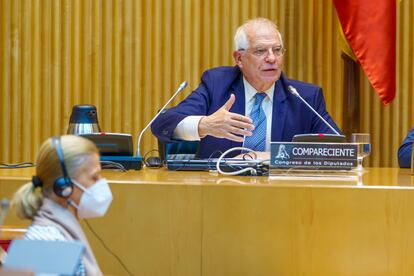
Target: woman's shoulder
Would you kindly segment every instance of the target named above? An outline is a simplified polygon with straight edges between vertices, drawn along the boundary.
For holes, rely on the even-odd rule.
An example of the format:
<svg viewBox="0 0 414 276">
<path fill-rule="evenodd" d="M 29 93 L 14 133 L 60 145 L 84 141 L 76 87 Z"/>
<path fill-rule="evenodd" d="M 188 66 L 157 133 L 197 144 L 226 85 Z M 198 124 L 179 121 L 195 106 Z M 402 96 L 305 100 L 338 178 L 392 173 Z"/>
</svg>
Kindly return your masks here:
<svg viewBox="0 0 414 276">
<path fill-rule="evenodd" d="M 62 233 L 56 226 L 50 225 L 45 226 L 39 225 L 31 225 L 28 229 L 26 233 L 24 238 L 30 240 L 40 240 L 61 241 L 65 241 L 67 240 Z"/>
</svg>

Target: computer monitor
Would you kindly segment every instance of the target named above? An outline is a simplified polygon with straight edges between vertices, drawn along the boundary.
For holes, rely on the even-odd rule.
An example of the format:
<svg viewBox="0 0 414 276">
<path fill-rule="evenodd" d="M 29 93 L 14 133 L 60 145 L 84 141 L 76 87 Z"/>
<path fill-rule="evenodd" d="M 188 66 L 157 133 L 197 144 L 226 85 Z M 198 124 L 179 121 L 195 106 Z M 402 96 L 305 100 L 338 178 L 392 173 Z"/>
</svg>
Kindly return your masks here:
<svg viewBox="0 0 414 276">
<path fill-rule="evenodd" d="M 133 156 L 133 142 L 131 134 L 119 133 L 107 133 L 103 132 L 101 133 L 81 134 L 80 136 L 84 137 L 90 140 L 95 143 L 102 157 L 103 156 Z"/>
</svg>

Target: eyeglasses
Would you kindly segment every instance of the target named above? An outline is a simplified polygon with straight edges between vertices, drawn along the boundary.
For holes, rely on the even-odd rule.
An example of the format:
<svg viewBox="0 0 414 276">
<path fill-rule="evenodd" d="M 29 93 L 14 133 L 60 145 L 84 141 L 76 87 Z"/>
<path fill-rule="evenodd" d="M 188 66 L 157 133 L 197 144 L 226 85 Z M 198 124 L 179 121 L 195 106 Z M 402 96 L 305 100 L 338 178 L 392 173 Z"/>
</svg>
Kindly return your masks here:
<svg viewBox="0 0 414 276">
<path fill-rule="evenodd" d="M 239 49 L 239 51 L 245 51 L 249 52 L 258 57 L 264 58 L 269 56 L 270 52 L 269 50 L 271 50 L 272 54 L 276 56 L 277 57 L 283 56 L 286 51 L 286 49 L 281 46 L 275 46 L 273 47 L 266 48 L 262 47 L 253 48 L 243 49 Z"/>
</svg>

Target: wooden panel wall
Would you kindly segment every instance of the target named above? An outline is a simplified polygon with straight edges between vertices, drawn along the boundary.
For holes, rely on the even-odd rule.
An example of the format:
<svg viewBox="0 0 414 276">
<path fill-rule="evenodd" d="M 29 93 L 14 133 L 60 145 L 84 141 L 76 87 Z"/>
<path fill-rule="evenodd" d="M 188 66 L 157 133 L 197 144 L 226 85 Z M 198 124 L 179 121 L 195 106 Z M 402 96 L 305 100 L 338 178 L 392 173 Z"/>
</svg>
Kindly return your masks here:
<svg viewBox="0 0 414 276">
<path fill-rule="evenodd" d="M 331 0 L 312 1 L 290 0 L 250 0 L 232 1 L 210 0 L 115 0 L 111 1 L 95 0 L 0 0 L 0 162 L 8 163 L 34 160 L 38 147 L 44 139 L 52 135 L 65 133 L 73 104 L 87 103 L 97 105 L 99 124 L 104 131 L 132 133 L 136 139 L 140 131 L 183 80 L 189 80 L 190 88 L 186 90 L 174 101 L 175 105 L 197 86 L 202 72 L 211 67 L 223 65 L 232 65 L 232 38 L 236 27 L 249 18 L 260 16 L 268 17 L 279 25 L 288 49 L 285 60 L 285 71 L 289 77 L 315 83 L 324 88 L 328 109 L 338 124 L 342 126 L 342 64 L 338 42 L 338 24 Z M 413 104 L 411 93 L 414 71 L 412 62 L 413 34 L 413 16 L 414 4 L 410 1 L 402 1 L 399 15 L 398 76 L 397 99 L 389 107 L 383 107 L 363 76 L 363 100 L 361 121 L 362 131 L 368 131 L 374 136 L 373 153 L 369 160 L 371 165 L 391 166 L 396 164 L 396 150 L 403 137 L 413 122 L 411 108 Z M 156 140 L 148 133 L 144 136 L 141 153 L 156 147 Z"/>
</svg>

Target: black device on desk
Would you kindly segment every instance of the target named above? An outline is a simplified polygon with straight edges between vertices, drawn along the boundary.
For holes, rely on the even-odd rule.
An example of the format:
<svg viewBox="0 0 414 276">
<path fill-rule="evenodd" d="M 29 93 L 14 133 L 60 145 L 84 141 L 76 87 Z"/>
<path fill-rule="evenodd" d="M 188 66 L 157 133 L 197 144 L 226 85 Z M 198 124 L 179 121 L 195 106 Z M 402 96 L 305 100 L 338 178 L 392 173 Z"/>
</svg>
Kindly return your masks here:
<svg viewBox="0 0 414 276">
<path fill-rule="evenodd" d="M 190 159 L 184 160 L 174 159 L 166 161 L 166 166 L 169 170 L 182 171 L 205 171 L 216 170 L 217 158 L 212 158 L 210 159 Z M 251 168 L 255 169 L 258 176 L 267 175 L 268 173 L 268 165 L 264 164 L 262 160 L 252 159 L 242 159 L 228 158 L 220 160 L 220 167 L 223 171 L 227 172 L 231 172 L 238 171 L 245 168 Z M 241 175 L 250 175 L 250 173 L 245 173 Z"/>
<path fill-rule="evenodd" d="M 319 143 L 317 142 L 324 143 L 345 143 L 346 141 L 346 136 L 343 135 L 333 134 L 317 133 L 319 134 L 300 134 L 294 135 L 293 139 L 292 137 L 292 142 L 310 142 Z"/>
<path fill-rule="evenodd" d="M 95 133 L 85 134 L 79 135 L 90 140 L 95 143 L 100 153 L 101 157 L 101 161 L 106 161 L 118 163 L 122 165 L 126 169 L 133 169 L 138 170 L 142 168 L 142 158 L 138 156 L 133 156 L 133 142 L 131 134 L 117 133 L 107 133 L 103 132 L 101 133 Z"/>
<path fill-rule="evenodd" d="M 132 136 L 131 134 L 117 133 L 108 133 L 102 132 L 100 133 L 81 134 L 80 136 L 87 138 L 95 143 L 99 151 L 102 156 L 133 156 L 133 147 Z"/>
</svg>

